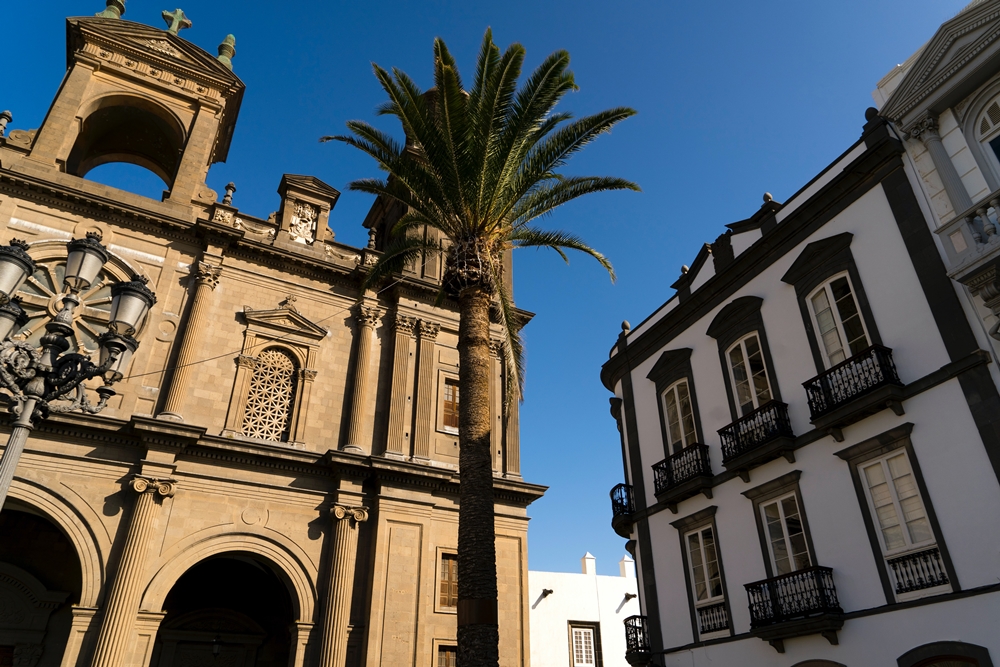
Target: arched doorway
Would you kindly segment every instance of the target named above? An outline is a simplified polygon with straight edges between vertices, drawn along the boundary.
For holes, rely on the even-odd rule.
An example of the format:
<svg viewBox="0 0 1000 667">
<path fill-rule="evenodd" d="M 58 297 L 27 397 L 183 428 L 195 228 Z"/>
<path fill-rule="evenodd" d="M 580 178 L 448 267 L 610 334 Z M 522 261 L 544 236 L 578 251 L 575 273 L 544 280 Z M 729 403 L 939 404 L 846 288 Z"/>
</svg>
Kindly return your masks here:
<svg viewBox="0 0 1000 667">
<path fill-rule="evenodd" d="M 182 575 L 171 589 L 164 602 L 165 615 L 158 632 L 150 667 L 287 667 L 291 642 L 290 629 L 294 621 L 292 600 L 286 585 L 276 574 L 271 564 L 255 555 L 229 552 L 203 560 Z"/>
<path fill-rule="evenodd" d="M 79 559 L 70 541 L 52 522 L 29 506 L 8 498 L 0 515 L 0 667 L 59 667 L 73 623 L 72 605 L 79 602 L 82 585 L 82 574 Z"/>
</svg>

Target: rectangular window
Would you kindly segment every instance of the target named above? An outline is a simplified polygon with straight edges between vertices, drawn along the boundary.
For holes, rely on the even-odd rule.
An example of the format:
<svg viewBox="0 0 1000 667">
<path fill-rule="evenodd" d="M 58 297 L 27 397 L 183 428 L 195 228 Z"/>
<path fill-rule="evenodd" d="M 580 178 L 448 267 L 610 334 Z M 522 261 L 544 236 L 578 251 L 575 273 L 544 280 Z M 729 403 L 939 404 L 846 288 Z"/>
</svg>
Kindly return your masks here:
<svg viewBox="0 0 1000 667">
<path fill-rule="evenodd" d="M 458 429 L 459 425 L 459 384 L 458 380 L 449 378 L 444 381 L 443 404 L 443 425 L 448 428 Z"/>
<path fill-rule="evenodd" d="M 457 663 L 457 647 L 453 646 L 439 646 L 437 656 L 437 667 L 456 667 Z"/>
<path fill-rule="evenodd" d="M 761 504 L 760 509 L 772 564 L 776 576 L 811 567 L 811 561 L 796 493 L 795 492 Z"/>
<path fill-rule="evenodd" d="M 754 333 L 745 337 L 732 346 L 727 353 L 730 373 L 734 394 L 741 416 L 748 414 L 771 400 L 772 396 L 769 380 L 758 336 Z"/>
<path fill-rule="evenodd" d="M 722 584 L 718 561 L 718 557 L 712 526 L 707 526 L 686 535 L 693 593 L 696 604 L 716 601 L 722 598 Z"/>
<path fill-rule="evenodd" d="M 571 627 L 573 663 L 573 667 L 596 667 L 595 650 L 595 640 L 593 628 Z"/>
<path fill-rule="evenodd" d="M 848 276 L 843 274 L 821 286 L 809 299 L 810 306 L 827 368 L 834 366 L 870 346 L 870 342 Z"/>
<path fill-rule="evenodd" d="M 682 380 L 670 386 L 663 394 L 663 397 L 670 451 L 674 453 L 697 441 L 697 436 L 691 398 L 687 380 Z"/>
<path fill-rule="evenodd" d="M 872 514 L 877 522 L 885 555 L 891 555 L 917 547 L 922 547 L 932 543 L 934 538 L 924 505 L 905 451 L 898 451 L 880 459 L 859 465 L 865 485 Z"/>
<path fill-rule="evenodd" d="M 440 565 L 439 592 L 439 607 L 449 608 L 453 608 L 457 607 L 458 594 L 458 580 L 457 555 L 445 553 L 441 554 Z"/>
</svg>

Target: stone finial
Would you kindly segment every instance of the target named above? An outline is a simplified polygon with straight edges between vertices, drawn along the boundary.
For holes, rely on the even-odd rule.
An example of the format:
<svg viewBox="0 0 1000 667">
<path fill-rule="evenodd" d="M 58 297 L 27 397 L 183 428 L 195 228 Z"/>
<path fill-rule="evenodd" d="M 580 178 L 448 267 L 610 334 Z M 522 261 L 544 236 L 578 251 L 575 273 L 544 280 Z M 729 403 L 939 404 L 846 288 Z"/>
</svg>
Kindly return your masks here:
<svg viewBox="0 0 1000 667">
<path fill-rule="evenodd" d="M 690 270 L 688 266 L 686 265 L 682 265 L 681 269 L 681 273 L 682 275 L 686 275 L 689 271 Z"/>
<path fill-rule="evenodd" d="M 0 137 L 4 137 L 7 125 L 13 120 L 12 114 L 9 110 L 5 110 L 0 113 Z"/>
<path fill-rule="evenodd" d="M 218 61 L 230 70 L 233 69 L 232 59 L 236 53 L 236 39 L 234 35 L 228 34 L 218 48 Z"/>
<path fill-rule="evenodd" d="M 369 229 L 367 249 L 370 250 L 376 250 L 376 231 L 374 227 Z"/>
<path fill-rule="evenodd" d="M 193 24 L 186 16 L 182 10 L 178 8 L 172 12 L 165 10 L 161 14 L 163 18 L 168 25 L 167 32 L 177 36 L 180 30 L 191 28 Z"/>
<path fill-rule="evenodd" d="M 225 186 L 225 196 L 223 197 L 222 204 L 229 206 L 233 205 L 232 204 L 233 195 L 237 190 L 236 186 L 232 181 Z"/>
<path fill-rule="evenodd" d="M 125 0 L 106 0 L 106 9 L 94 15 L 101 18 L 120 19 L 125 12 Z"/>
<path fill-rule="evenodd" d="M 765 192 L 763 195 L 763 201 L 766 203 L 773 201 L 773 197 L 770 192 Z"/>
<path fill-rule="evenodd" d="M 627 333 L 631 330 L 631 326 L 628 320 L 623 320 L 621 327 L 622 331 Z"/>
</svg>

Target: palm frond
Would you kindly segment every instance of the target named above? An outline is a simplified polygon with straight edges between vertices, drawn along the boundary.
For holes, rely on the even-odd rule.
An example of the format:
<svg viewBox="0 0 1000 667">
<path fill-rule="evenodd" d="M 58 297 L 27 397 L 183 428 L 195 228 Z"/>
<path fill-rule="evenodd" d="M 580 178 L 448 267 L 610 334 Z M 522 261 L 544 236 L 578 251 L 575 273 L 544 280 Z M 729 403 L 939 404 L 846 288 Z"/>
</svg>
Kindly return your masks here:
<svg viewBox="0 0 1000 667">
<path fill-rule="evenodd" d="M 407 264 L 417 259 L 425 253 L 441 253 L 441 248 L 435 244 L 429 242 L 422 237 L 403 235 L 394 239 L 378 258 L 375 264 L 369 268 L 361 287 L 362 291 L 369 289 L 377 285 L 394 274 L 402 272 Z"/>
<path fill-rule="evenodd" d="M 561 177 L 554 179 L 556 183 L 542 184 L 518 200 L 508 216 L 511 228 L 518 228 L 535 219 L 549 214 L 558 207 L 584 195 L 605 191 L 624 190 L 641 191 L 638 185 L 630 181 L 615 177 Z"/>
<path fill-rule="evenodd" d="M 507 239 L 515 248 L 542 247 L 553 249 L 568 263 L 568 258 L 563 249 L 569 249 L 581 252 L 594 258 L 609 274 L 612 282 L 616 282 L 616 274 L 610 261 L 601 253 L 589 246 L 579 237 L 571 233 L 555 230 L 541 230 L 529 227 L 521 227 L 511 231 Z"/>
</svg>

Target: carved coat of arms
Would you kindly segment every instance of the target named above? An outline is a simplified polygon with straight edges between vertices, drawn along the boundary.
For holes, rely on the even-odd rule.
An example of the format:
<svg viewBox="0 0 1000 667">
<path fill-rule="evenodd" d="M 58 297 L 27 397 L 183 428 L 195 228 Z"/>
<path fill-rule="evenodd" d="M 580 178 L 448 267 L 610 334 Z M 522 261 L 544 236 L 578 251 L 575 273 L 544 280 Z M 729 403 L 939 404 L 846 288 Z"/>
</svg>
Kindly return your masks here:
<svg viewBox="0 0 1000 667">
<path fill-rule="evenodd" d="M 319 212 L 317 208 L 307 203 L 298 202 L 295 207 L 295 211 L 290 223 L 289 230 L 289 234 L 294 241 L 305 243 L 314 243 L 316 236 L 316 224 L 319 216 Z"/>
</svg>

